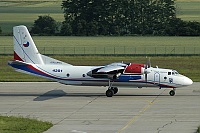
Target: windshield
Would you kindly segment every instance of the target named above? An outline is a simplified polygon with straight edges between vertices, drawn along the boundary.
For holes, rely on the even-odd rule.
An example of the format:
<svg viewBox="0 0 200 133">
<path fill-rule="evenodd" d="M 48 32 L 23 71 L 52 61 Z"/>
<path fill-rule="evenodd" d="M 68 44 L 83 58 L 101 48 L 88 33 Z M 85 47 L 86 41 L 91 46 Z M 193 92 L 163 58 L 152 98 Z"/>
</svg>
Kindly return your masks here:
<svg viewBox="0 0 200 133">
<path fill-rule="evenodd" d="M 172 75 L 178 75 L 179 73 L 175 70 L 173 70 L 172 73 Z"/>
</svg>

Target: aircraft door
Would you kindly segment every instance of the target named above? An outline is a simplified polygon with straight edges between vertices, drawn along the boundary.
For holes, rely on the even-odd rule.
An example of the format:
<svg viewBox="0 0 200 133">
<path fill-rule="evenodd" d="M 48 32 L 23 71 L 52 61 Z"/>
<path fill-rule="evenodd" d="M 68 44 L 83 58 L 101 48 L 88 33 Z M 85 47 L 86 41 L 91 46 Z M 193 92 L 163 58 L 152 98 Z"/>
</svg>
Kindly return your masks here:
<svg viewBox="0 0 200 133">
<path fill-rule="evenodd" d="M 154 83 L 156 84 L 160 84 L 160 73 L 158 72 L 154 72 Z"/>
</svg>

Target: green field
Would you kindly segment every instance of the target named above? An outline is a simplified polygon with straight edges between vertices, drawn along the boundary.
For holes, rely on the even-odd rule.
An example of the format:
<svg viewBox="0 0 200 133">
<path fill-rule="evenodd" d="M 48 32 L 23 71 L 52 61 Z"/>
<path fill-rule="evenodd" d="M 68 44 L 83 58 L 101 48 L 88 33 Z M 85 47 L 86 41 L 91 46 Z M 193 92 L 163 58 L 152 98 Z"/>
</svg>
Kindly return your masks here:
<svg viewBox="0 0 200 133">
<path fill-rule="evenodd" d="M 105 36 L 97 37 L 79 37 L 59 36 L 32 36 L 33 39 L 37 47 L 82 47 L 80 46 L 86 47 L 103 46 L 101 47 L 118 46 L 127 46 L 140 47 L 138 46 L 145 47 L 155 47 L 159 46 L 164 47 L 166 46 L 171 47 L 177 47 L 177 46 L 181 47 L 185 47 L 189 46 L 194 47 L 200 47 L 200 37 L 150 37 L 145 37 L 141 36 L 129 37 L 131 36 L 123 37 L 103 37 Z M 3 47 L 13 47 L 13 37 L 11 36 L 0 36 L 0 46 Z"/>
<path fill-rule="evenodd" d="M 9 2 L 8 0 L 7 2 L 3 1 L 5 2 L 0 2 L 0 25 L 3 32 L 3 34 L 13 33 L 12 32 L 12 27 L 18 25 L 26 25 L 27 27 L 31 27 L 36 19 L 38 18 L 38 16 L 44 15 L 48 15 L 54 18 L 56 21 L 61 22 L 64 20 L 64 14 L 61 12 L 63 12 L 61 8 L 61 1 L 48 2 L 38 1 L 33 1 L 31 2 L 27 1 L 23 2 L 17 1 L 13 1 Z"/>
<path fill-rule="evenodd" d="M 200 22 L 200 1 L 198 0 L 182 0 L 184 1 L 179 0 L 176 2 L 177 16 L 177 17 L 187 21 L 195 21 Z"/>
<path fill-rule="evenodd" d="M 11 34 L 12 32 L 12 27 L 18 25 L 25 25 L 30 28 L 38 17 L 40 15 L 49 15 L 55 19 L 57 21 L 61 22 L 64 20 L 64 16 L 63 12 L 61 8 L 61 1 L 48 1 L 50 2 L 40 0 L 40 1 L 37 0 L 29 2 L 27 1 L 18 1 L 13 0 L 11 1 L 7 0 L 7 1 L 0 2 L 0 25 L 4 34 Z M 182 20 L 192 21 L 196 21 L 200 22 L 200 0 L 178 0 L 176 1 L 177 13 L 177 17 L 184 19 Z"/>
<path fill-rule="evenodd" d="M 39 50 L 43 54 L 94 54 L 92 55 L 101 54 L 170 54 L 200 54 L 200 47 L 199 43 L 200 41 L 200 37 L 141 37 L 103 37 L 75 37 L 53 36 L 33 36 L 33 40 L 34 40 Z M 13 54 L 13 38 L 10 36 L 0 36 L 0 54 Z"/>
</svg>

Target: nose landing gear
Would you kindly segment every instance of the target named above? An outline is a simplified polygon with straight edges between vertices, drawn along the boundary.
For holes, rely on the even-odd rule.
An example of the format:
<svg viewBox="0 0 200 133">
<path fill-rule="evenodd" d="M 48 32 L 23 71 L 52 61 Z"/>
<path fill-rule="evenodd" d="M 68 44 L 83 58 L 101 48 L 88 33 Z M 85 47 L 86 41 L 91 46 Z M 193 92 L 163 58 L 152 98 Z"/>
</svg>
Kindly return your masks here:
<svg viewBox="0 0 200 133">
<path fill-rule="evenodd" d="M 176 89 L 174 88 L 172 88 L 174 89 L 169 92 L 170 96 L 174 96 L 175 94 Z"/>
</svg>

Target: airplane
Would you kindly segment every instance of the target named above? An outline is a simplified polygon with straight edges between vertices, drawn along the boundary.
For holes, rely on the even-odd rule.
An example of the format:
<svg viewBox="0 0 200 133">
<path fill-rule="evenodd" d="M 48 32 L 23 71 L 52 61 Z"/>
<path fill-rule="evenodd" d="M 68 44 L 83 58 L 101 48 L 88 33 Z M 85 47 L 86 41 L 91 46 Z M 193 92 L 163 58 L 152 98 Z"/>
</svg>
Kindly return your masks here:
<svg viewBox="0 0 200 133">
<path fill-rule="evenodd" d="M 176 88 L 192 85 L 193 81 L 189 78 L 180 74 L 176 70 L 170 69 L 157 68 L 151 67 L 150 60 L 147 60 L 146 64 L 131 63 L 115 62 L 107 65 L 99 66 L 75 66 L 52 58 L 44 55 L 40 54 L 26 26 L 21 25 L 13 27 L 14 54 L 14 60 L 8 61 L 8 65 L 14 68 L 16 71 L 24 73 L 38 76 L 56 81 L 62 84 L 68 85 L 87 86 L 103 86 L 108 87 L 106 94 L 107 97 L 111 97 L 118 92 L 118 87 L 134 87 L 138 88 L 147 87 L 170 88 L 172 88 L 169 93 L 171 97 L 175 95 Z"/>
</svg>

